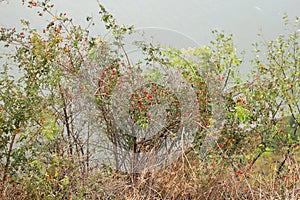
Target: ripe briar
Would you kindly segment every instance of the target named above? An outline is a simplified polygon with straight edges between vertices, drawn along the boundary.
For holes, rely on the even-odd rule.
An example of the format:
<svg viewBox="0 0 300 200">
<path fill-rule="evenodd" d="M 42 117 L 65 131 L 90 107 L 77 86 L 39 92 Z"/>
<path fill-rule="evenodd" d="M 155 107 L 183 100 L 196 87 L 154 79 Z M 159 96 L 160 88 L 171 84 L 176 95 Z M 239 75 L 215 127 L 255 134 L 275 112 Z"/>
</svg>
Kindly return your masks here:
<svg viewBox="0 0 300 200">
<path fill-rule="evenodd" d="M 241 95 L 239 98 L 238 96 L 238 99 L 236 101 L 237 103 L 246 104 L 246 102 Z"/>
</svg>

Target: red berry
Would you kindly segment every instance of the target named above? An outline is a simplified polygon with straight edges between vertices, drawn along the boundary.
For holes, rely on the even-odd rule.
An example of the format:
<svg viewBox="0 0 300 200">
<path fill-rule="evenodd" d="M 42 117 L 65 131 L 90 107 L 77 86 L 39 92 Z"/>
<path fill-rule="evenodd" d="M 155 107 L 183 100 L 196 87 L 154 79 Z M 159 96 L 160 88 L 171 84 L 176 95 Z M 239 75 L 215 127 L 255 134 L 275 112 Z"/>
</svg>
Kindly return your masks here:
<svg viewBox="0 0 300 200">
<path fill-rule="evenodd" d="M 244 172 L 240 170 L 237 170 L 237 173 L 240 175 L 244 174 Z"/>
<path fill-rule="evenodd" d="M 279 141 L 276 145 L 279 147 L 280 146 L 280 142 Z"/>
<path fill-rule="evenodd" d="M 219 76 L 219 80 L 222 81 L 226 78 L 223 76 Z"/>
</svg>

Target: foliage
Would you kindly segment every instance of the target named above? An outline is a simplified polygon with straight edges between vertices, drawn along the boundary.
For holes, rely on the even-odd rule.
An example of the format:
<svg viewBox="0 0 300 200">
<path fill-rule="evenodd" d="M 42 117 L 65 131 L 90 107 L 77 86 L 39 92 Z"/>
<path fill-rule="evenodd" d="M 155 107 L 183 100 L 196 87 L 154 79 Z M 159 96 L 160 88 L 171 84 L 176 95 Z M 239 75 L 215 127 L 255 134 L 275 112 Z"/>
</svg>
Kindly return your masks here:
<svg viewBox="0 0 300 200">
<path fill-rule="evenodd" d="M 278 36 L 277 40 L 265 41 L 261 34 L 261 42 L 254 44 L 253 70 L 246 81 L 240 78 L 239 69 L 242 63 L 242 54 L 237 51 L 231 34 L 227 35 L 222 31 L 211 31 L 216 39 L 206 46 L 183 50 L 149 44 L 145 41 L 136 43 L 143 53 L 144 59 L 134 64 L 125 50 L 124 37 L 134 32 L 133 26 L 120 26 L 112 15 L 99 3 L 99 12 L 104 25 L 112 34 L 111 40 L 89 36 L 89 29 L 93 22 L 92 17 L 87 17 L 87 28 L 77 25 L 64 13 L 55 14 L 55 5 L 48 0 L 40 1 L 23 1 L 23 5 L 36 9 L 39 17 L 49 16 L 52 18 L 41 31 L 32 27 L 29 21 L 21 20 L 23 28 L 20 32 L 14 28 L 0 28 L 0 41 L 4 43 L 4 47 L 14 46 L 15 50 L 12 54 L 4 56 L 6 60 L 1 69 L 0 82 L 0 150 L 1 194 L 4 199 L 135 199 L 140 199 L 251 198 L 299 198 L 299 160 L 300 120 L 299 20 L 293 24 L 284 16 L 287 33 Z M 109 147 L 107 143 L 113 143 L 113 148 L 121 146 L 121 150 L 113 151 L 115 158 L 124 151 L 133 151 L 133 153 L 146 153 L 160 148 L 167 139 L 171 141 L 183 133 L 179 126 L 186 119 L 189 112 L 193 114 L 193 121 L 197 131 L 193 132 L 193 146 L 181 153 L 182 157 L 158 171 L 142 172 L 136 174 L 120 172 L 122 163 L 117 158 L 112 165 L 98 163 L 97 157 L 102 146 Z M 159 105 L 165 106 L 163 110 L 167 115 L 157 119 L 167 124 L 153 132 L 157 133 L 150 139 L 130 134 L 126 128 L 120 129 L 117 123 L 125 119 L 116 114 L 120 106 L 128 110 L 127 117 L 129 128 L 138 128 L 148 130 L 153 121 L 151 114 L 155 113 L 152 108 Z M 163 71 L 153 67 L 153 63 L 158 63 L 161 68 L 176 72 L 178 80 L 172 83 L 167 87 L 160 83 L 169 81 Z M 182 96 L 188 99 L 188 91 L 196 96 L 191 102 L 198 106 L 194 111 L 181 109 Z M 175 90 L 187 94 L 180 96 L 173 91 L 171 86 L 181 88 L 180 81 L 191 85 L 192 91 Z M 125 84 L 121 87 L 117 84 L 127 82 L 133 85 L 145 84 L 132 90 Z M 11 68 L 18 68 L 20 76 L 10 75 Z M 121 104 L 126 94 L 131 95 L 129 104 Z M 142 64 L 146 65 L 148 69 L 142 69 Z M 265 191 L 261 192 L 262 183 Z M 119 183 L 124 189 L 117 187 Z"/>
</svg>

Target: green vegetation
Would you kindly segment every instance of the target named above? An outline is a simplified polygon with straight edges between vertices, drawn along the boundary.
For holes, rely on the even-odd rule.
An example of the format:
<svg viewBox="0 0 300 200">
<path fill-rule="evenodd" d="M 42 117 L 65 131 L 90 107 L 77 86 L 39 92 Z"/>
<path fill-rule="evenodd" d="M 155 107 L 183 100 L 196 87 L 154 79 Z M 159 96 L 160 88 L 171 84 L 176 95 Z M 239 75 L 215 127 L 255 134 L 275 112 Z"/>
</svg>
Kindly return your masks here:
<svg viewBox="0 0 300 200">
<path fill-rule="evenodd" d="M 39 1 L 23 1 L 27 7 L 34 9 L 39 17 L 49 14 L 52 18 L 41 31 L 31 26 L 29 21 L 22 20 L 23 29 L 7 28 L 0 28 L 0 40 L 6 47 L 13 46 L 16 50 L 11 54 L 2 56 L 5 62 L 1 68 L 0 81 L 0 191 L 1 199 L 300 199 L 300 189 L 299 145 L 300 139 L 300 53 L 299 36 L 300 24 L 298 18 L 292 24 L 285 15 L 282 19 L 288 29 L 275 40 L 265 41 L 261 35 L 261 42 L 254 44 L 254 58 L 251 65 L 252 71 L 246 81 L 239 78 L 239 67 L 243 61 L 233 42 L 233 36 L 217 31 L 211 31 L 216 38 L 205 46 L 191 49 L 179 50 L 171 47 L 165 48 L 142 42 L 136 45 L 143 53 L 144 59 L 137 63 L 132 63 L 124 47 L 123 40 L 126 35 L 134 32 L 133 26 L 120 26 L 112 15 L 99 5 L 100 17 L 112 36 L 110 40 L 89 36 L 89 28 L 93 23 L 92 17 L 87 17 L 87 28 L 74 24 L 73 20 L 63 13 L 56 13 L 55 6 L 49 0 Z M 177 160 L 156 170 L 132 171 L 136 163 L 130 162 L 131 169 L 124 170 L 121 160 L 117 159 L 119 151 L 111 151 L 115 162 L 99 164 L 98 159 L 100 149 L 108 143 L 113 143 L 112 148 L 118 148 L 135 153 L 143 153 L 162 148 L 167 137 L 171 141 L 185 132 L 180 127 L 181 123 L 186 123 L 191 118 L 197 130 L 192 133 L 192 147 L 183 150 Z M 119 128 L 120 122 L 146 130 L 153 126 L 152 114 L 157 116 L 166 112 L 166 117 L 159 118 L 163 125 L 157 130 L 153 129 L 153 138 L 139 137 L 131 134 L 127 126 Z M 192 87 L 186 88 L 173 82 L 167 86 L 163 85 L 168 70 L 174 70 L 180 81 Z M 195 102 L 196 109 L 188 110 L 181 108 L 182 96 Z M 123 82 L 133 84 L 148 83 L 132 91 L 128 85 L 119 86 Z M 19 77 L 10 74 L 12 68 L 18 68 L 21 73 Z M 131 97 L 129 103 L 123 102 L 126 88 Z M 124 118 L 119 117 L 122 112 L 121 108 L 129 109 Z M 211 143 L 207 144 L 207 136 L 215 136 Z M 185 94 L 177 94 L 172 90 L 172 86 L 180 91 Z M 160 64 L 161 69 L 153 68 L 153 62 Z M 163 106 L 162 111 L 152 110 L 156 106 Z M 148 66 L 143 70 L 142 64 Z"/>
</svg>

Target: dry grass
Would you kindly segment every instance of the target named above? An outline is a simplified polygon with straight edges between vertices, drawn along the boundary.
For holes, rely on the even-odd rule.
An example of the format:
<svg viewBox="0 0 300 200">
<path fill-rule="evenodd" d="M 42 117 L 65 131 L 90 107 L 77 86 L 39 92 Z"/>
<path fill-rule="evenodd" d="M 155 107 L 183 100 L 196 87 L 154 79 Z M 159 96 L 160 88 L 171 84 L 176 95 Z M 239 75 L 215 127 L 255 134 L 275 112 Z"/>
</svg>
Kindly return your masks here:
<svg viewBox="0 0 300 200">
<path fill-rule="evenodd" d="M 298 163 L 287 162 L 285 171 L 280 177 L 276 176 L 275 171 L 269 170 L 269 175 L 259 171 L 256 166 L 242 174 L 238 174 L 231 166 L 217 160 L 212 160 L 204 162 L 192 159 L 193 155 L 180 158 L 176 163 L 158 171 L 138 174 L 124 175 L 120 175 L 114 174 L 106 180 L 103 186 L 106 195 L 103 199 L 109 196 L 114 197 L 111 199 L 135 199 L 139 200 L 150 199 L 300 199 L 300 185 L 297 185 L 300 179 L 300 169 Z M 264 166 L 268 169 L 268 164 Z"/>
<path fill-rule="evenodd" d="M 56 180 L 49 179 L 45 187 L 36 188 L 40 193 L 28 190 L 29 178 L 20 183 L 8 182 L 2 197 L 4 199 L 104 199 L 126 199 L 130 200 L 179 199 L 248 199 L 290 199 L 288 200 L 300 199 L 300 170 L 299 161 L 295 162 L 295 157 L 290 157 L 287 161 L 285 167 L 280 176 L 277 176 L 276 170 L 272 170 L 272 160 L 262 156 L 251 169 L 246 166 L 242 172 L 238 173 L 234 167 L 224 159 L 209 159 L 202 161 L 192 154 L 181 156 L 177 161 L 162 169 L 155 171 L 136 174 L 129 174 L 117 172 L 107 172 L 99 169 L 91 171 L 87 174 L 79 173 L 72 169 L 66 169 L 71 181 L 65 188 L 61 188 Z M 63 195 L 57 196 L 61 193 Z"/>
</svg>

